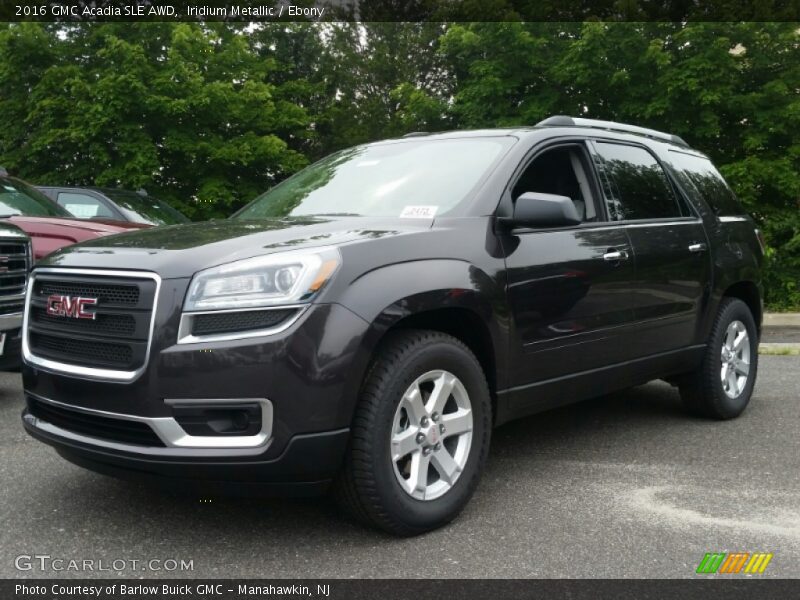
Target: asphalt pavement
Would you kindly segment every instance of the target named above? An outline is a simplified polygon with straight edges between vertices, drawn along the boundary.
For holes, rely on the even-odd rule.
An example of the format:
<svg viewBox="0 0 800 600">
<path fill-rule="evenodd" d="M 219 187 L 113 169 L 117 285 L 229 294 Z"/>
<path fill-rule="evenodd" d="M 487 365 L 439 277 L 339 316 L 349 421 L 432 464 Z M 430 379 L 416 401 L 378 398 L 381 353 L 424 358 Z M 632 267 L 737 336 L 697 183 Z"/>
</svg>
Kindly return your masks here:
<svg viewBox="0 0 800 600">
<path fill-rule="evenodd" d="M 95 576 L 158 577 L 335 577 L 431 577 L 662 578 L 700 577 L 694 573 L 705 552 L 772 552 L 774 556 L 762 577 L 799 577 L 800 565 L 800 356 L 762 356 L 758 384 L 751 405 L 742 417 L 725 423 L 684 416 L 675 389 L 658 382 L 509 424 L 495 430 L 488 469 L 473 500 L 458 520 L 437 532 L 411 539 L 396 539 L 349 523 L 325 500 L 273 500 L 182 496 L 93 474 L 61 460 L 52 449 L 26 436 L 18 418 L 23 405 L 19 374 L 0 374 L 0 577 L 85 577 L 92 572 L 40 570 L 35 561 L 16 557 L 42 555 L 67 561 L 58 565 L 69 569 L 69 560 L 94 560 Z M 169 560 L 192 561 L 193 571 L 165 571 Z M 161 571 L 143 571 L 131 561 L 161 560 Z M 96 570 L 122 562 L 127 561 L 121 572 Z M 706 577 L 750 577 L 743 575 L 702 575 Z"/>
</svg>

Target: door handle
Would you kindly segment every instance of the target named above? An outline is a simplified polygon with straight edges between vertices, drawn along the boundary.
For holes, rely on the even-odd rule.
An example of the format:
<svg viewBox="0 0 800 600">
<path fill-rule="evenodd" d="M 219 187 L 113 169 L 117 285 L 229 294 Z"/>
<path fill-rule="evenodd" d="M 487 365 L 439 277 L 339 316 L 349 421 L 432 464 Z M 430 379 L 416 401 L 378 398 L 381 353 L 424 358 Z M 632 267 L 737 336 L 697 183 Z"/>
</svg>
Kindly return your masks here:
<svg viewBox="0 0 800 600">
<path fill-rule="evenodd" d="M 628 252 L 623 250 L 620 251 L 611 249 L 603 255 L 603 260 L 610 262 L 617 262 L 623 260 L 628 260 L 629 256 Z"/>
<path fill-rule="evenodd" d="M 688 250 L 693 253 L 697 253 L 704 252 L 707 250 L 707 245 L 704 243 L 693 243 L 688 246 Z"/>
</svg>

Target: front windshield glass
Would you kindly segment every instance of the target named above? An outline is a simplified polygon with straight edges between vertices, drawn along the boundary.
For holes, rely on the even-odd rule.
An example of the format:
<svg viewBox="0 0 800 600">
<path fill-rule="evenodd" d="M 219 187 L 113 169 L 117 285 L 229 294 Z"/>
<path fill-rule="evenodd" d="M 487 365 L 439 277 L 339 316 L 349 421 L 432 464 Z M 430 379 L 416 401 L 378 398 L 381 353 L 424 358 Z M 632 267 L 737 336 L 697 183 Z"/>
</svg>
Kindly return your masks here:
<svg viewBox="0 0 800 600">
<path fill-rule="evenodd" d="M 73 218 L 71 214 L 48 198 L 39 191 L 15 178 L 0 177 L 0 217 L 4 217 L 21 215 L 26 216 L 59 217 Z"/>
<path fill-rule="evenodd" d="M 130 221 L 158 226 L 185 223 L 190 222 L 187 217 L 164 202 L 152 196 L 124 190 L 105 189 L 101 191 L 114 202 Z"/>
<path fill-rule="evenodd" d="M 274 217 L 328 215 L 377 216 L 431 216 L 444 213 L 461 202 L 514 140 L 509 137 L 485 137 L 436 140 L 416 140 L 356 147 L 336 153 L 310 166 L 258 197 L 233 216 L 240 219 L 254 219 Z"/>
</svg>

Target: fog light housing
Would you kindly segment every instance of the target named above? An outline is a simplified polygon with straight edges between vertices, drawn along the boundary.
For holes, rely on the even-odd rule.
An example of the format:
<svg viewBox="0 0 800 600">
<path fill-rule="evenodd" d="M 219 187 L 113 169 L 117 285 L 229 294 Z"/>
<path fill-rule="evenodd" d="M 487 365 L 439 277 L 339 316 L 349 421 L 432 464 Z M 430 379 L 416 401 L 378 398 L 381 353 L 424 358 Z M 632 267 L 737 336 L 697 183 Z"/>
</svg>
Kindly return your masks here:
<svg viewBox="0 0 800 600">
<path fill-rule="evenodd" d="M 205 436 L 209 437 L 220 436 L 252 436 L 258 434 L 262 428 L 262 413 L 260 404 L 253 402 L 197 403 L 172 401 L 173 416 L 178 423 L 190 436 Z"/>
</svg>

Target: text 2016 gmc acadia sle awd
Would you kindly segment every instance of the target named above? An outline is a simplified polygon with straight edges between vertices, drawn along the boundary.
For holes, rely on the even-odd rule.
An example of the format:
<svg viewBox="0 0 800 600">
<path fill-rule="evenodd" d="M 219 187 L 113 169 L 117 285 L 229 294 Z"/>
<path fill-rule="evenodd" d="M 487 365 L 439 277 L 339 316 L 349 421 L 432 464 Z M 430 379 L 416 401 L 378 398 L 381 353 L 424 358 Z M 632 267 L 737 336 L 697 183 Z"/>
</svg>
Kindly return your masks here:
<svg viewBox="0 0 800 600">
<path fill-rule="evenodd" d="M 265 193 L 227 221 L 170 226 L 108 237 L 67 248 L 38 263 L 31 273 L 23 331 L 25 429 L 74 463 L 104 473 L 197 489 L 320 492 L 330 489 L 358 519 L 403 536 L 429 530 L 454 519 L 475 490 L 487 457 L 492 427 L 516 418 L 662 377 L 675 385 L 690 412 L 718 419 L 737 417 L 747 405 L 755 384 L 762 305 L 760 268 L 763 254 L 759 233 L 709 159 L 675 136 L 615 123 L 554 116 L 531 128 L 412 135 L 344 150 L 318 162 Z"/>
</svg>

